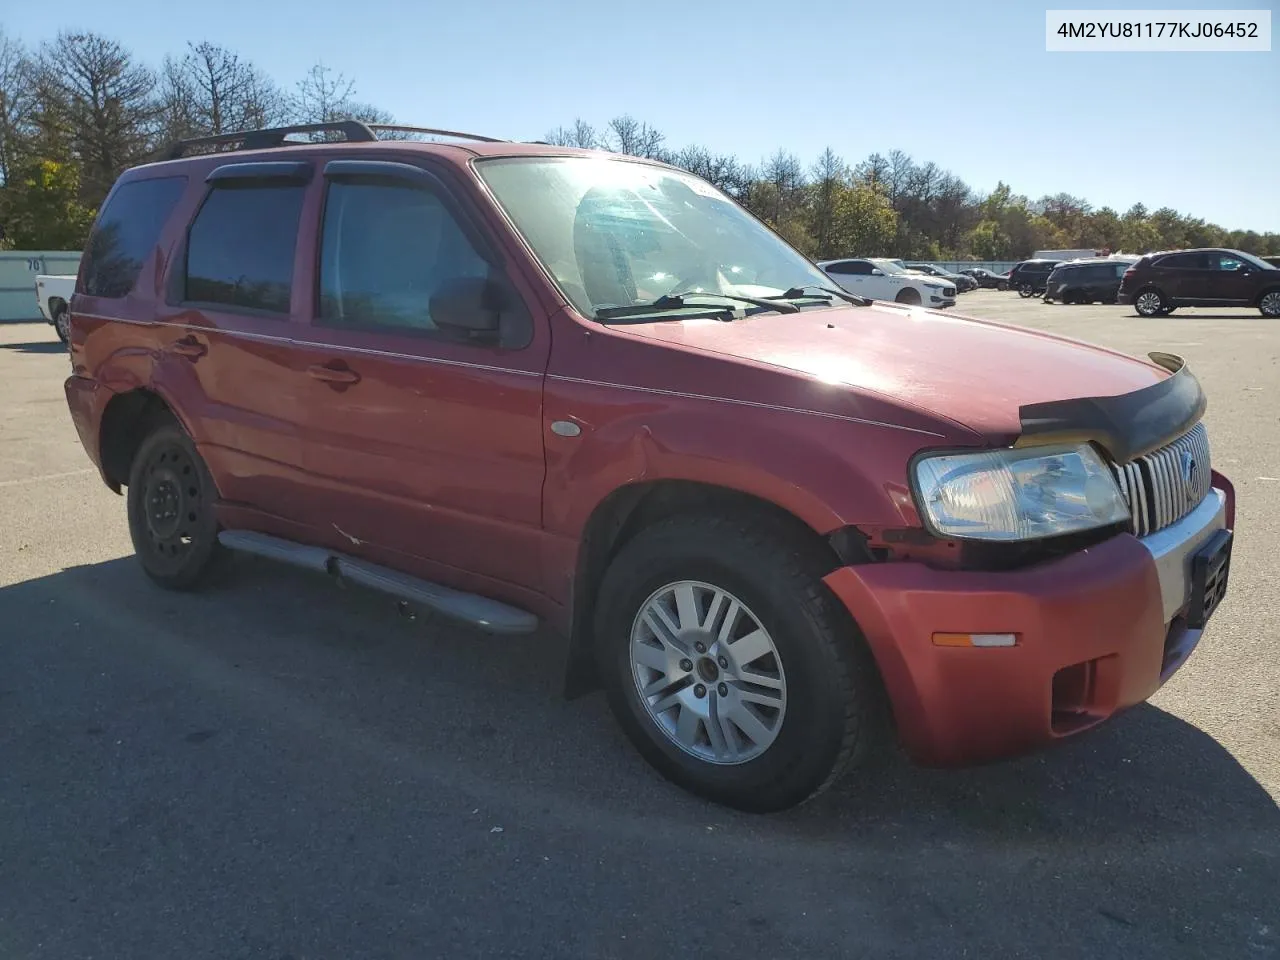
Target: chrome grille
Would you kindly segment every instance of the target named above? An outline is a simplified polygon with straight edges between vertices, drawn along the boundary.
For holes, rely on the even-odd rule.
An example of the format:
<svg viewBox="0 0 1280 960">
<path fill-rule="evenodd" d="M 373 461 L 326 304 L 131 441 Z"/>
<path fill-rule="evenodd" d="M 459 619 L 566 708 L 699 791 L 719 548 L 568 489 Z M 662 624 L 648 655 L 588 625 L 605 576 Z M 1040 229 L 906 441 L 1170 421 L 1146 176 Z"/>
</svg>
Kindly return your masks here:
<svg viewBox="0 0 1280 960">
<path fill-rule="evenodd" d="M 1138 536 L 1146 536 L 1176 522 L 1188 513 L 1208 495 L 1211 484 L 1211 460 L 1207 433 L 1202 423 L 1197 423 L 1190 431 L 1168 445 L 1125 464 L 1113 464 L 1112 468 L 1132 515 L 1131 531 Z"/>
</svg>

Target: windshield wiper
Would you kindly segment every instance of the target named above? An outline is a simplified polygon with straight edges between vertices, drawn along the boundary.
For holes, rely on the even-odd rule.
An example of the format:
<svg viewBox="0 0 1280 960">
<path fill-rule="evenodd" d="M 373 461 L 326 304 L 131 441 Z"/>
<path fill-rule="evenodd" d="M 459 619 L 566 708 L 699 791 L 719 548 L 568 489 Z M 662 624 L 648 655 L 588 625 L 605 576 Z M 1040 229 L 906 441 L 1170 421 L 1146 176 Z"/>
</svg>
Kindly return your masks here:
<svg viewBox="0 0 1280 960">
<path fill-rule="evenodd" d="M 689 301 L 693 298 L 715 298 L 743 303 L 782 313 L 798 313 L 800 308 L 792 304 L 769 299 L 716 293 L 691 291 L 678 294 L 666 294 L 648 303 L 598 308 L 595 312 L 596 319 L 607 320 L 630 318 L 658 312 L 685 310 L 706 314 L 728 313 L 731 320 L 736 312 L 729 304 L 703 304 Z"/>
<path fill-rule="evenodd" d="M 799 308 L 793 304 L 777 302 L 774 298 L 763 298 L 713 292 L 688 291 L 682 293 L 665 295 L 654 302 L 656 304 L 671 301 L 683 304 L 685 298 L 694 297 L 713 297 L 731 300 L 765 308 L 783 313 L 799 312 Z"/>
<path fill-rule="evenodd" d="M 790 288 L 782 294 L 767 299 L 774 300 L 789 300 L 796 299 L 806 296 L 805 290 L 817 290 L 830 295 L 838 297 L 852 304 L 860 306 L 869 306 L 873 301 L 868 298 L 860 297 L 838 289 L 815 284 L 807 284 Z"/>
</svg>

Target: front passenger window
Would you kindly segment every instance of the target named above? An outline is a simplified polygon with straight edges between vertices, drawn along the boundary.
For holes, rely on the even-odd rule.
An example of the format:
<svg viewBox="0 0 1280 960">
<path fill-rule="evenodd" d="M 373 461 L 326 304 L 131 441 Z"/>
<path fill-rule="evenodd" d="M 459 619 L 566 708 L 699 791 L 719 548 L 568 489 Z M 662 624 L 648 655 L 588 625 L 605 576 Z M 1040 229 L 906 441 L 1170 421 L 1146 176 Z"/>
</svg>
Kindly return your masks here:
<svg viewBox="0 0 1280 960">
<path fill-rule="evenodd" d="M 328 188 L 322 231 L 320 277 L 320 324 L 327 326 L 386 329 L 395 331 L 432 333 L 437 329 L 430 312 L 431 297 L 444 282 L 457 278 L 489 276 L 489 267 L 438 197 L 427 189 L 394 183 L 334 181 Z"/>
</svg>

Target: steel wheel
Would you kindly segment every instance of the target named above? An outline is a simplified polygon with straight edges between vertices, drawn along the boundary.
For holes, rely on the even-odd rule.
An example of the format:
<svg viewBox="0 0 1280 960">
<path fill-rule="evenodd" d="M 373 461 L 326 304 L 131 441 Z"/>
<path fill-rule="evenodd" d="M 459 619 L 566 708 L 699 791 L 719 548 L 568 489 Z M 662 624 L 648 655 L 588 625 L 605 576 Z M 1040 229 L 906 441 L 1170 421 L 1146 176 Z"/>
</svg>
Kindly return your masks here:
<svg viewBox="0 0 1280 960">
<path fill-rule="evenodd" d="M 142 443 L 130 469 L 127 497 L 129 528 L 136 554 L 148 576 L 165 587 L 180 590 L 191 589 L 205 581 L 225 553 L 217 541 L 218 526 L 215 511 L 217 490 L 207 468 L 190 438 L 170 416 L 163 414 Z"/>
<path fill-rule="evenodd" d="M 1264 316 L 1271 317 L 1280 317 L 1280 291 L 1270 291 L 1263 295 L 1259 303 L 1259 309 Z"/>
<path fill-rule="evenodd" d="M 208 508 L 201 494 L 201 485 L 196 465 L 187 451 L 177 443 L 167 443 L 154 450 L 142 470 L 143 491 L 142 496 L 144 527 L 152 551 L 170 564 L 180 565 L 194 545 L 203 515 Z"/>
<path fill-rule="evenodd" d="M 630 660 L 637 694 L 656 726 L 680 749 L 698 759 L 717 764 L 740 764 L 758 757 L 772 745 L 782 725 L 786 707 L 786 681 L 782 663 L 770 634 L 746 605 L 728 591 L 700 581 L 679 581 L 658 588 L 644 603 L 633 621 L 630 638 Z"/>
<path fill-rule="evenodd" d="M 1158 315 L 1164 307 L 1163 300 L 1158 291 L 1148 290 L 1141 293 L 1135 302 L 1135 310 L 1144 317 L 1150 317 Z"/>
</svg>

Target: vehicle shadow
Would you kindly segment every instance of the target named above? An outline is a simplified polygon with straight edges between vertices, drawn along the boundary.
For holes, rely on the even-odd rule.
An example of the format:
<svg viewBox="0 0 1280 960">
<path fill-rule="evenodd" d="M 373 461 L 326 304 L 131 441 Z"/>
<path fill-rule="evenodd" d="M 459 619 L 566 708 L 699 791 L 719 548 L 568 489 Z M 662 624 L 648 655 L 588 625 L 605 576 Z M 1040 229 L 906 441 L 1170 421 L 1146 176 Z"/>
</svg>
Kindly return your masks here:
<svg viewBox="0 0 1280 960">
<path fill-rule="evenodd" d="M 23 353 L 40 354 L 55 354 L 67 352 L 67 346 L 55 339 L 50 341 L 42 341 L 11 343 L 0 343 L 0 349 Z"/>
<path fill-rule="evenodd" d="M 385 598 L 255 558 L 238 558 L 218 584 L 194 594 L 171 594 L 150 585 L 130 556 L 0 587 L 0 724 L 14 753 L 61 752 L 85 798 L 163 770 L 154 805 L 198 803 L 189 815 L 236 823 L 236 834 L 296 803 L 299 792 L 367 791 L 380 816 L 358 819 L 361 845 L 404 847 L 397 831 L 419 797 L 462 791 L 459 809 L 546 836 L 573 836 L 563 858 L 592 857 L 602 846 L 677 849 L 712 871 L 758 860 L 783 873 L 789 902 L 823 905 L 835 935 L 855 943 L 857 922 L 898 930 L 903 943 L 918 935 L 976 942 L 996 935 L 1010 956 L 1270 956 L 1279 945 L 1274 890 L 1280 886 L 1280 810 L 1265 789 L 1214 738 L 1155 706 L 1138 707 L 1108 725 L 1036 756 L 964 771 L 922 770 L 895 756 L 796 809 L 771 816 L 750 816 L 704 802 L 659 779 L 625 742 L 598 693 L 567 703 L 561 696 L 562 650 L 551 637 L 495 638 L 452 626 L 429 615 L 406 616 Z M 261 757 L 253 801 L 194 802 L 181 785 L 243 772 L 207 767 L 209 753 L 189 747 L 210 739 L 231 763 L 243 743 Z M 107 764 L 90 760 L 88 744 L 122 741 L 135 746 Z M 350 885 L 364 882 L 356 869 L 330 864 Z M 1071 946 L 1044 943 L 1045 933 L 1061 927 Z M 742 894 L 749 904 L 769 901 L 768 888 Z M 278 781 L 273 765 L 285 757 L 293 773 Z M 412 851 L 424 863 L 433 854 L 420 838 Z M 1242 951 L 1247 937 L 1261 937 L 1262 950 Z M 985 917 L 991 910 L 1019 915 L 1015 921 Z M 1208 948 L 1226 934 L 1232 941 L 1217 954 Z M 41 783 L 70 774 L 39 770 Z M 875 905 L 860 915 L 848 897 Z M 10 789 L 0 777 L 0 807 Z"/>
</svg>

